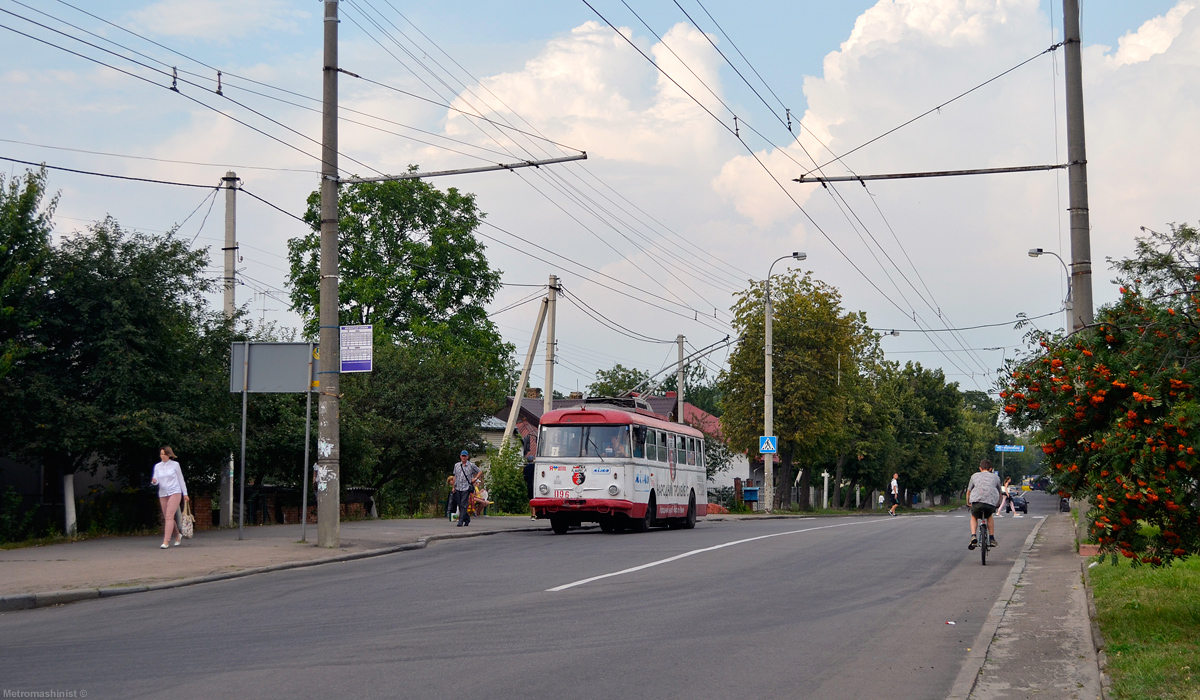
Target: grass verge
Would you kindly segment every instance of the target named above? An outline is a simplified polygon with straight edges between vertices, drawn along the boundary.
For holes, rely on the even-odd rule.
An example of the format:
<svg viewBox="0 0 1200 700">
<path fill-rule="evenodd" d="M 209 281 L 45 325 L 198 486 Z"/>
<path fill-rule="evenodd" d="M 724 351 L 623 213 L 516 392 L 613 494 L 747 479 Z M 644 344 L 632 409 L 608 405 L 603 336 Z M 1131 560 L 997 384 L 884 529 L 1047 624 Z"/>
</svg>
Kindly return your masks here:
<svg viewBox="0 0 1200 700">
<path fill-rule="evenodd" d="M 1121 700 L 1200 700 L 1200 594 L 1200 560 L 1193 558 L 1159 570 L 1144 566 L 1135 569 L 1122 559 L 1116 567 L 1106 563 L 1093 567 L 1089 572 L 1115 696 Z"/>
</svg>

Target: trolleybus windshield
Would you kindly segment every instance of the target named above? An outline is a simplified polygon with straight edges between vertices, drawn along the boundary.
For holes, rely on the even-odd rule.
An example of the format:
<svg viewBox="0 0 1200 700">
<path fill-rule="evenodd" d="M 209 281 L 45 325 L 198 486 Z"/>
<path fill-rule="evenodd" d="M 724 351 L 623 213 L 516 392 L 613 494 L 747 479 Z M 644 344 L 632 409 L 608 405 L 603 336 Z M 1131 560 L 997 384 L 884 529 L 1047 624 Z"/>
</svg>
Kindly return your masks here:
<svg viewBox="0 0 1200 700">
<path fill-rule="evenodd" d="M 543 427 L 538 453 L 538 457 L 565 458 L 581 457 L 626 458 L 630 455 L 629 440 L 629 427 L 625 425 L 573 426 L 551 426 Z"/>
</svg>

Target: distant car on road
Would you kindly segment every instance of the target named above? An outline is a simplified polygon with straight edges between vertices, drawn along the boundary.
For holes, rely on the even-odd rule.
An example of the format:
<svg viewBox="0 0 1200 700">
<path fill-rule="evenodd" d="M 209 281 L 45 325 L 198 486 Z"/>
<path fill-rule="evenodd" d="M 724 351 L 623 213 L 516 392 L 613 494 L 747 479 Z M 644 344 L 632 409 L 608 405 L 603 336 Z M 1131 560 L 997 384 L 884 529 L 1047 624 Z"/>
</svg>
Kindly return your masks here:
<svg viewBox="0 0 1200 700">
<path fill-rule="evenodd" d="M 1015 510 L 1019 512 L 1027 514 L 1028 512 L 1028 503 L 1021 489 L 1014 487 L 1009 487 L 1009 497 Z"/>
</svg>

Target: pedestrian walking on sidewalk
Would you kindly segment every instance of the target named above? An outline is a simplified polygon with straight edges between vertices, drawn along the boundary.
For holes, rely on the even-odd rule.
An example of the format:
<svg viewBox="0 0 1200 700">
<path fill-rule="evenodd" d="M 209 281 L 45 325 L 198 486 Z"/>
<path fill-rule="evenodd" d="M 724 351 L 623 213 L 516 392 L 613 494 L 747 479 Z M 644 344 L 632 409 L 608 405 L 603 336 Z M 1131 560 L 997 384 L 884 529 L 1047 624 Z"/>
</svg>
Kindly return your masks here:
<svg viewBox="0 0 1200 700">
<path fill-rule="evenodd" d="M 889 488 L 889 499 L 891 502 L 891 506 L 889 510 L 889 515 L 896 516 L 896 509 L 899 504 L 900 496 L 898 485 L 898 473 L 894 473 Z"/>
<path fill-rule="evenodd" d="M 469 511 L 471 495 L 474 490 L 475 483 L 481 471 L 477 465 L 469 460 L 469 453 L 466 449 L 460 452 L 460 462 L 454 465 L 454 487 L 453 500 L 458 508 L 459 516 L 457 527 L 469 526 L 471 517 Z"/>
<path fill-rule="evenodd" d="M 165 446 L 160 449 L 160 462 L 154 466 L 151 484 L 158 486 L 158 493 L 164 521 L 164 535 L 161 549 L 168 549 L 173 531 L 176 536 L 174 544 L 180 546 L 183 534 L 176 520 L 181 500 L 188 501 L 187 490 L 181 468 L 171 447 Z"/>
</svg>

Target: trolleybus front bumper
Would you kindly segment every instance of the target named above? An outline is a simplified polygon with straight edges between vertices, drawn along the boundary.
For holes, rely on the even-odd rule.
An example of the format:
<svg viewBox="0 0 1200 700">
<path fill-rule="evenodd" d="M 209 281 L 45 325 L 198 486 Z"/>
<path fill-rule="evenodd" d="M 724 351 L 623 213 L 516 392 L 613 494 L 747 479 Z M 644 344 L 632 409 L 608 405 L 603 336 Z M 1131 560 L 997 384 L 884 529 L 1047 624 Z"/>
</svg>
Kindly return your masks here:
<svg viewBox="0 0 1200 700">
<path fill-rule="evenodd" d="M 530 501 L 532 512 L 538 517 L 545 517 L 557 513 L 567 513 L 583 515 L 599 515 L 606 516 L 622 514 L 635 519 L 644 517 L 647 504 L 636 504 L 628 500 L 616 499 L 584 498 L 563 498 L 537 497 Z"/>
</svg>

